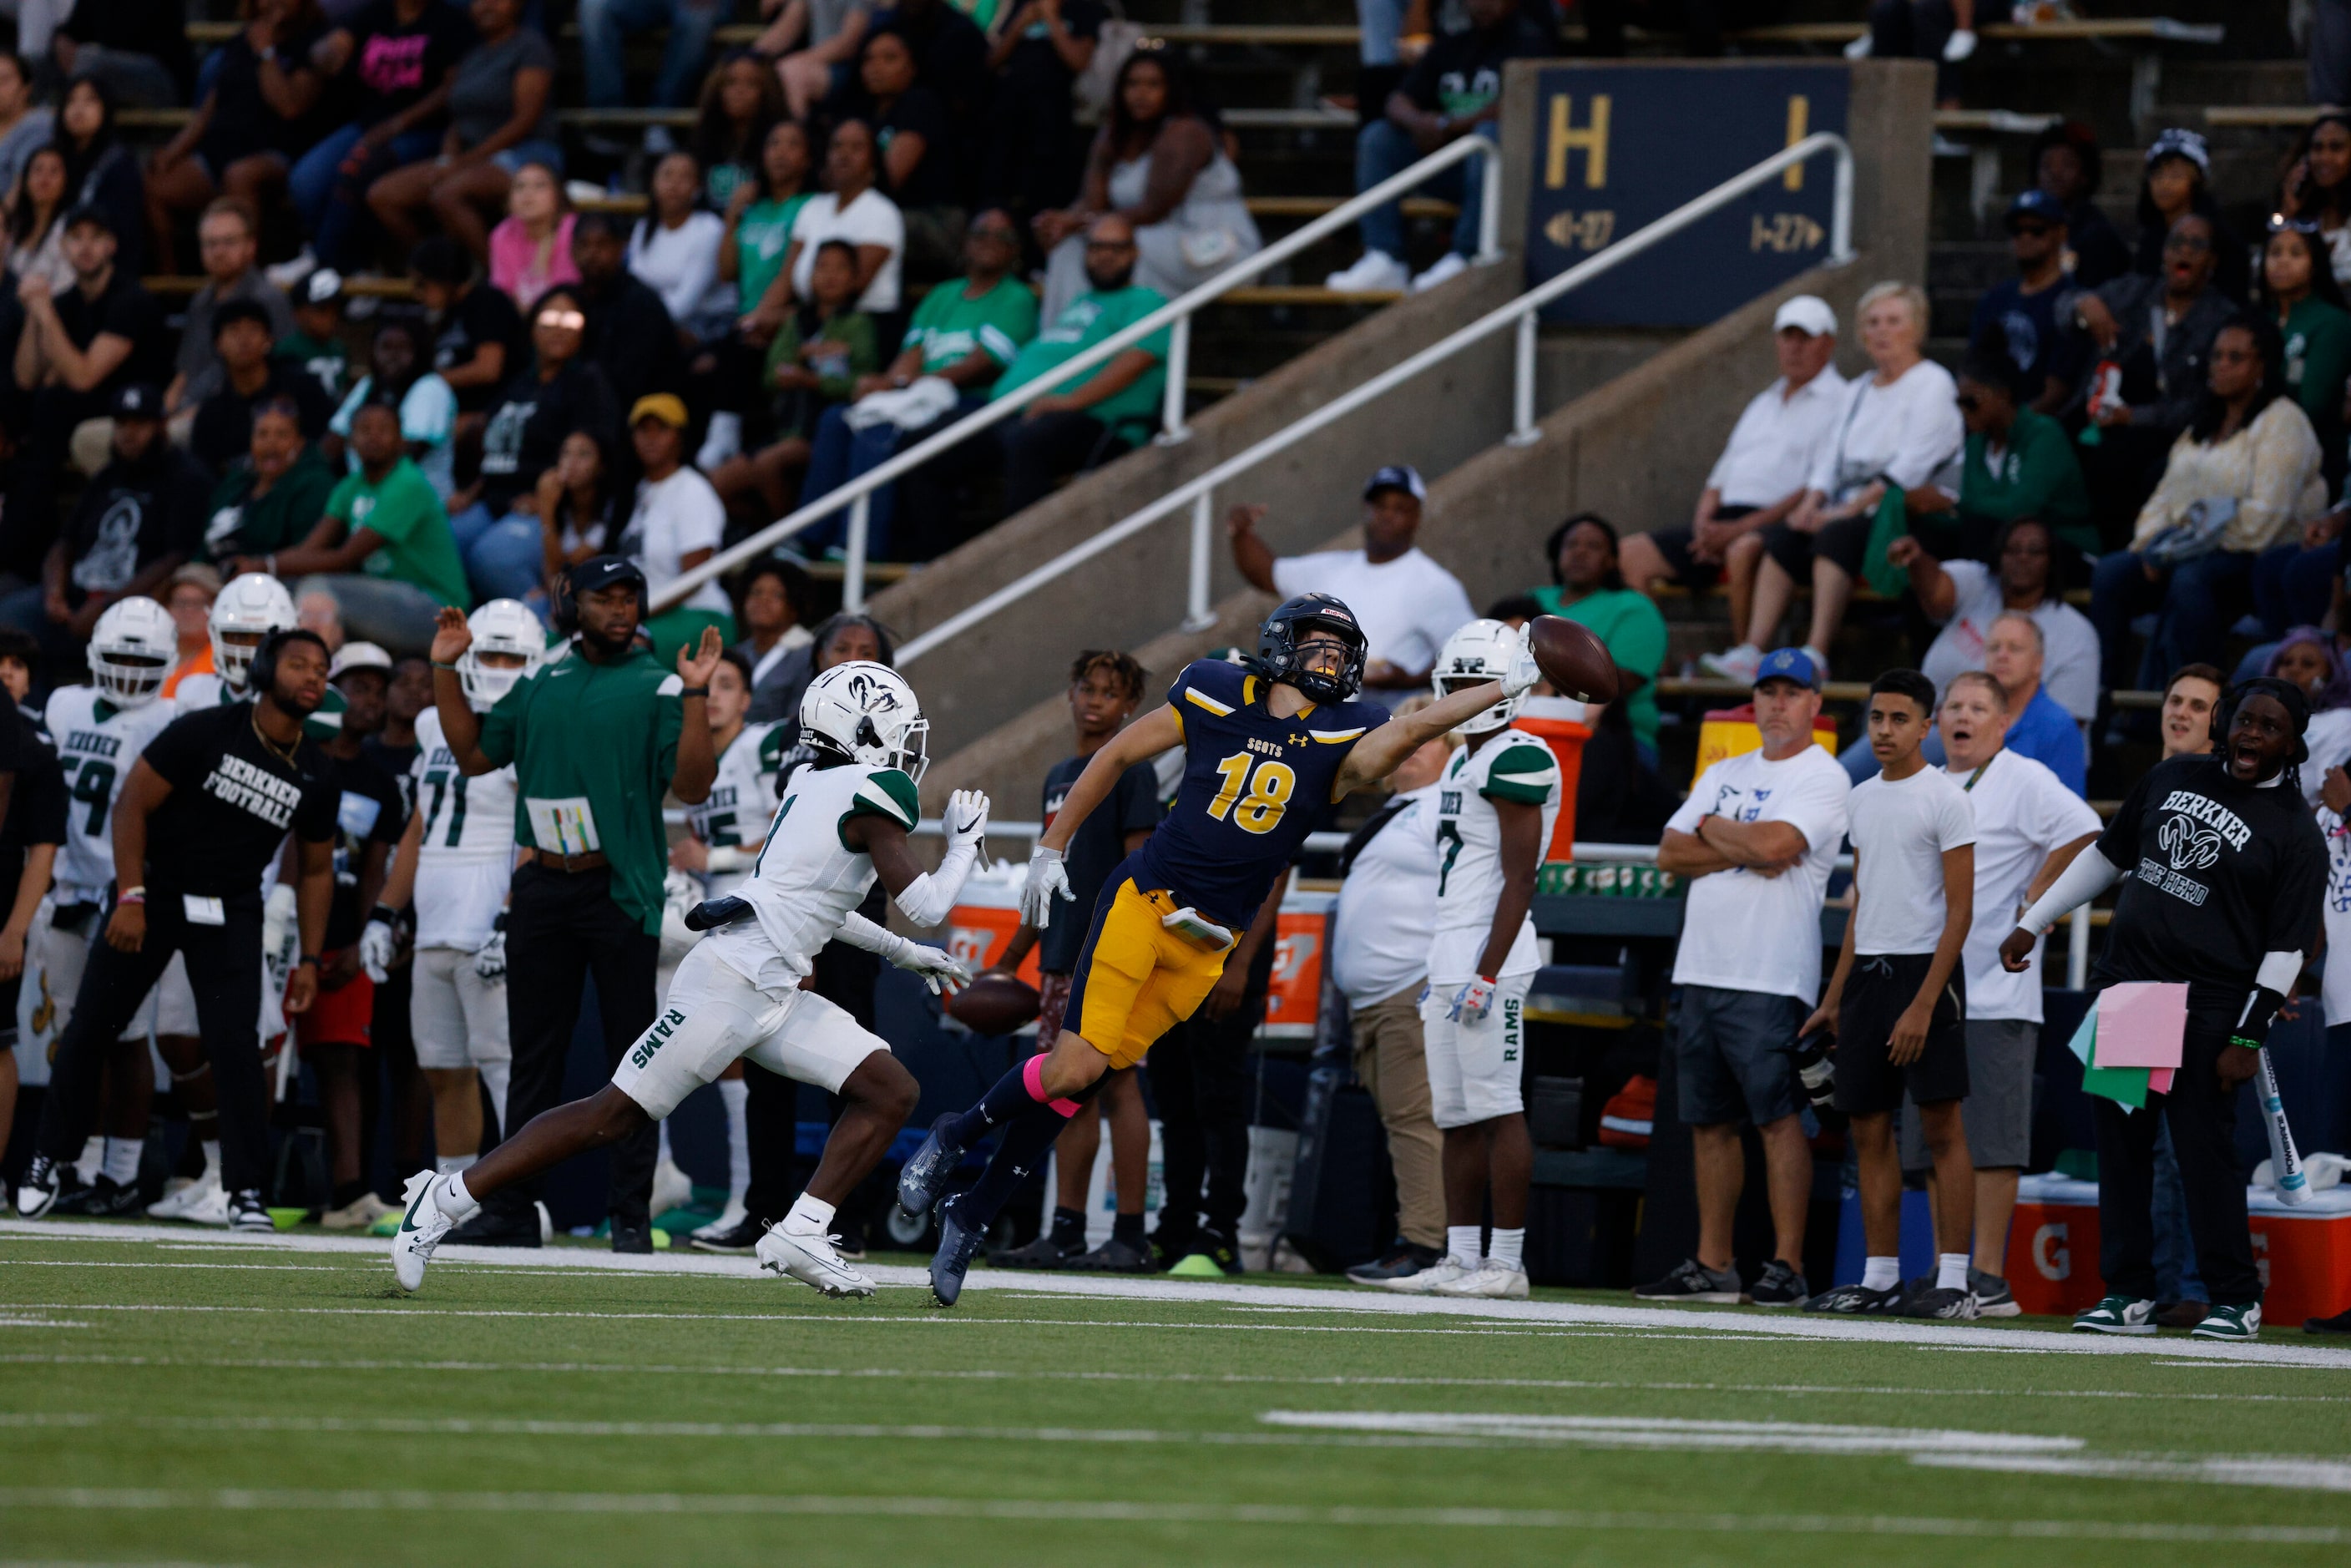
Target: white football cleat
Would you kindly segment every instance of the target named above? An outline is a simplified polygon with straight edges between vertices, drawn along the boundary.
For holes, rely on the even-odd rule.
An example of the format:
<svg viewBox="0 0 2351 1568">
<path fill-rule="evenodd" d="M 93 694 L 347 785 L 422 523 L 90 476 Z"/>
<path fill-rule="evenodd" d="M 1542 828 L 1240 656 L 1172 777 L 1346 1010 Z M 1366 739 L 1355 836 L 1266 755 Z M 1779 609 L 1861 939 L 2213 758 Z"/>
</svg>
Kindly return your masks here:
<svg viewBox="0 0 2351 1568">
<path fill-rule="evenodd" d="M 1441 1293 L 1443 1287 L 1473 1276 L 1476 1270 L 1465 1269 L 1449 1255 L 1434 1265 L 1413 1275 L 1390 1279 L 1379 1281 L 1384 1288 L 1401 1292 L 1424 1294 Z"/>
<path fill-rule="evenodd" d="M 1528 1276 L 1522 1268 L 1512 1268 L 1489 1257 L 1476 1271 L 1461 1270 L 1449 1280 L 1432 1286 L 1431 1293 L 1448 1297 L 1466 1298 L 1526 1300 L 1530 1293 Z"/>
<path fill-rule="evenodd" d="M 770 1228 L 754 1248 L 760 1269 L 795 1279 L 831 1297 L 871 1297 L 875 1291 L 874 1282 L 841 1259 L 833 1247 L 834 1239 L 820 1233 L 789 1234 L 779 1226 Z"/>
<path fill-rule="evenodd" d="M 454 1217 L 443 1209 L 438 1201 L 436 1172 L 425 1169 L 409 1178 L 402 1192 L 408 1207 L 392 1239 L 392 1256 L 397 1280 L 404 1290 L 413 1291 L 421 1288 L 426 1266 L 437 1247 L 457 1222 Z"/>
<path fill-rule="evenodd" d="M 649 1216 L 657 1218 L 674 1209 L 684 1207 L 692 1201 L 692 1182 L 674 1161 L 664 1160 L 659 1163 L 654 1173 L 649 1206 Z"/>
<path fill-rule="evenodd" d="M 228 1227 L 233 1220 L 232 1196 L 219 1182 L 198 1183 L 192 1190 L 192 1199 L 176 1216 L 180 1220 L 201 1225 Z"/>
</svg>

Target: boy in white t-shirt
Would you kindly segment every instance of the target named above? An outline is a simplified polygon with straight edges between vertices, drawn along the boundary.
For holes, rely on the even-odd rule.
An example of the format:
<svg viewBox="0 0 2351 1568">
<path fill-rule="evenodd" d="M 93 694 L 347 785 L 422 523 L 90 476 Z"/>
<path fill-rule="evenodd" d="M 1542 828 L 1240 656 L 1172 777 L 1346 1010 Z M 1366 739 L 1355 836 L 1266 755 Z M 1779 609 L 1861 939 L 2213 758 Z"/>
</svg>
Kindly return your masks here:
<svg viewBox="0 0 2351 1568">
<path fill-rule="evenodd" d="M 1964 1136 L 1961 1104 L 1970 1092 L 1961 955 L 1973 910 L 1975 830 L 1970 797 L 1947 773 L 1928 766 L 1920 753 L 1937 705 L 1934 684 L 1917 670 L 1896 669 L 1873 682 L 1866 726 L 1881 773 L 1855 787 L 1848 800 L 1856 894 L 1834 974 L 1803 1032 L 1824 1029 L 1835 1035 L 1834 1104 L 1850 1117 L 1866 1244 L 1865 1277 L 1811 1300 L 1807 1312 L 1972 1319 L 1978 1305 L 1969 1283 L 1973 1214 L 1973 1170 Z M 1901 1172 L 1893 1124 L 1907 1090 L 1917 1104 L 1937 1177 L 1938 1260 L 1935 1283 L 1906 1301 L 1899 1276 Z"/>
</svg>

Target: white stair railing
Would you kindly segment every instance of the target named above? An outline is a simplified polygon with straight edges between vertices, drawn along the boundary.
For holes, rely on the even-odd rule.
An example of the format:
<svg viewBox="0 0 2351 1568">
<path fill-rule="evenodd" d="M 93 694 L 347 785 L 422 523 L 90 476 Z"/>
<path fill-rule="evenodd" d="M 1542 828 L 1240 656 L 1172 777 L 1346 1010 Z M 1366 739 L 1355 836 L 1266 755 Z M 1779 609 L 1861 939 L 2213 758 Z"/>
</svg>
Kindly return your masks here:
<svg viewBox="0 0 2351 1568">
<path fill-rule="evenodd" d="M 1847 141 L 1832 132 L 1811 134 L 1476 320 L 1130 514 L 1087 539 L 904 643 L 897 649 L 897 663 L 905 665 L 1184 507 L 1191 507 L 1190 575 L 1185 628 L 1196 631 L 1209 623 L 1213 524 L 1210 498 L 1217 488 L 1432 367 L 1507 329 L 1517 332 L 1513 424 L 1506 438 L 1513 444 L 1528 444 L 1541 437 L 1535 406 L 1538 314 L 1550 303 L 1620 266 L 1811 158 L 1831 152 L 1836 161 L 1828 265 L 1844 266 L 1853 259 L 1851 236 L 1855 164 Z"/>
<path fill-rule="evenodd" d="M 1500 158 L 1494 143 L 1482 134 L 1461 138 L 1260 250 L 1053 370 L 895 455 L 869 472 L 819 497 L 670 581 L 652 601 L 656 612 L 682 602 L 705 582 L 731 571 L 837 512 L 847 511 L 842 603 L 849 610 L 863 609 L 871 496 L 931 458 L 1017 414 L 1033 400 L 1080 378 L 1125 350 L 1165 329 L 1170 336 L 1160 444 L 1180 442 L 1188 435 L 1184 402 L 1192 319 L 1197 311 L 1381 205 L 1401 198 L 1434 175 L 1483 154 L 1478 265 L 1499 261 Z"/>
</svg>

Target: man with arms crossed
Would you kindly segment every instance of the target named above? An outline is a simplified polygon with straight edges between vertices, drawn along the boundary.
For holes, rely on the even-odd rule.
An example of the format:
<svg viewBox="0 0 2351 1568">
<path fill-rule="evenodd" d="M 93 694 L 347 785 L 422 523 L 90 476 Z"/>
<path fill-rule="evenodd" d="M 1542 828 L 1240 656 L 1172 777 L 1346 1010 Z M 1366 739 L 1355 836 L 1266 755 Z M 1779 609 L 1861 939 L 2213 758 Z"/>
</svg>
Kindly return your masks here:
<svg viewBox="0 0 2351 1568">
<path fill-rule="evenodd" d="M 1835 1036 L 1834 1104 L 1851 1118 L 1866 1248 L 1865 1277 L 1812 1300 L 1806 1310 L 1832 1313 L 1972 1319 L 1978 1309 L 1969 1283 L 1974 1184 L 1959 1108 L 1970 1088 L 1961 952 L 1971 923 L 1975 867 L 1973 812 L 1968 795 L 1949 775 L 1928 765 L 1920 752 L 1936 707 L 1934 684 L 1918 671 L 1896 668 L 1873 682 L 1866 724 L 1880 773 L 1853 789 L 1849 802 L 1856 894 L 1835 971 L 1804 1032 L 1824 1028 Z M 1899 1277 L 1900 1165 L 1892 1118 L 1907 1094 L 1917 1103 L 1937 1182 L 1938 1269 L 1932 1286 L 1906 1298 Z"/>
<path fill-rule="evenodd" d="M 1813 1161 L 1800 1117 L 1805 1101 L 1793 1052 L 1799 1026 L 1821 983 L 1820 914 L 1824 890 L 1847 827 L 1848 779 L 1832 753 L 1815 743 L 1813 726 L 1821 707 L 1820 673 L 1807 653 L 1791 647 L 1759 661 L 1752 702 L 1761 748 L 1727 758 L 1708 768 L 1666 829 L 1658 867 L 1689 880 L 1684 928 L 1672 980 L 1679 990 L 1675 1035 L 1678 1115 L 1691 1129 L 1700 1229 L 1697 1253 L 1662 1279 L 1636 1289 L 1638 1299 L 1802 1306 L 1810 1293 L 1801 1268 Z M 1745 1176 L 1740 1121 L 1752 1121 L 1763 1144 L 1776 1251 L 1744 1294 L 1733 1255 L 1733 1225 Z"/>
</svg>

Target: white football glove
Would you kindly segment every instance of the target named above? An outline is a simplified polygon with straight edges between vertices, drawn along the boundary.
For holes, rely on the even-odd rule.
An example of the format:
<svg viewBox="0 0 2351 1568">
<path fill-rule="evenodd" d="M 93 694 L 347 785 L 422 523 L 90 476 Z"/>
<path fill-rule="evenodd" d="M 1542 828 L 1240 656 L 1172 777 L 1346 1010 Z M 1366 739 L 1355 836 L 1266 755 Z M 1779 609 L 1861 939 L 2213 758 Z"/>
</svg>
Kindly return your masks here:
<svg viewBox="0 0 2351 1568">
<path fill-rule="evenodd" d="M 953 993 L 970 982 L 972 976 L 966 965 L 946 951 L 928 945 L 906 942 L 903 950 L 892 952 L 889 959 L 896 967 L 919 976 L 933 994 Z"/>
<path fill-rule="evenodd" d="M 1505 698 L 1513 698 L 1531 689 L 1545 677 L 1531 653 L 1528 627 L 1520 630 L 1517 646 L 1499 684 Z"/>
<path fill-rule="evenodd" d="M 1463 984 L 1456 993 L 1447 1012 L 1448 1019 L 1474 1026 L 1484 1021 L 1490 1011 L 1496 993 L 1496 980 L 1481 976 Z"/>
<path fill-rule="evenodd" d="M 943 820 L 948 851 L 967 845 L 977 852 L 984 836 L 990 803 L 986 794 L 977 790 L 956 790 L 951 795 Z"/>
<path fill-rule="evenodd" d="M 390 966 L 394 956 L 395 937 L 392 926 L 386 921 L 371 919 L 363 928 L 359 943 L 360 958 L 362 968 L 372 983 L 380 985 L 386 983 Z"/>
<path fill-rule="evenodd" d="M 507 936 L 504 926 L 505 916 L 501 915 L 483 945 L 475 950 L 473 962 L 475 971 L 478 977 L 490 982 L 503 981 L 507 974 Z"/>
<path fill-rule="evenodd" d="M 1020 913 L 1023 922 L 1040 931 L 1050 926 L 1054 898 L 1074 902 L 1074 894 L 1067 878 L 1062 853 L 1040 843 L 1034 848 L 1020 896 Z"/>
</svg>

